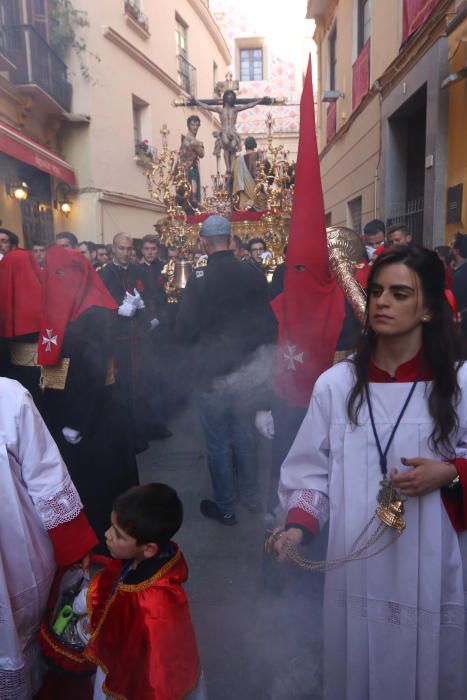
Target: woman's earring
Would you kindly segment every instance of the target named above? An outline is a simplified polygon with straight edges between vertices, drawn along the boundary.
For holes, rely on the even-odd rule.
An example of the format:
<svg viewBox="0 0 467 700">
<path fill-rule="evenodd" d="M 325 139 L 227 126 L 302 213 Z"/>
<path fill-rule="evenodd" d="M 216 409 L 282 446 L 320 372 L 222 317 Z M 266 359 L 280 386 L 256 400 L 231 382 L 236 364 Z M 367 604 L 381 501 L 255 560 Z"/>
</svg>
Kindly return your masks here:
<svg viewBox="0 0 467 700">
<path fill-rule="evenodd" d="M 431 319 L 431 317 L 427 316 L 423 316 L 422 318 L 422 322 L 429 322 Z"/>
</svg>

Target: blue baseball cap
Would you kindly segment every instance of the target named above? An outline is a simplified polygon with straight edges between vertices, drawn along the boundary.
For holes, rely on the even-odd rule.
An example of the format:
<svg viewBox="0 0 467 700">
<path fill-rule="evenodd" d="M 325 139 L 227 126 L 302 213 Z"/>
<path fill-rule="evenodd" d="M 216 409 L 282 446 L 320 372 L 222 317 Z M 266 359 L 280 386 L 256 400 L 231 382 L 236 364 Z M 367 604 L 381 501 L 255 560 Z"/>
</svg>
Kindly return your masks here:
<svg viewBox="0 0 467 700">
<path fill-rule="evenodd" d="M 210 215 L 204 222 L 201 227 L 199 235 L 204 237 L 219 236 L 226 236 L 231 234 L 231 222 L 226 218 L 219 215 Z"/>
</svg>

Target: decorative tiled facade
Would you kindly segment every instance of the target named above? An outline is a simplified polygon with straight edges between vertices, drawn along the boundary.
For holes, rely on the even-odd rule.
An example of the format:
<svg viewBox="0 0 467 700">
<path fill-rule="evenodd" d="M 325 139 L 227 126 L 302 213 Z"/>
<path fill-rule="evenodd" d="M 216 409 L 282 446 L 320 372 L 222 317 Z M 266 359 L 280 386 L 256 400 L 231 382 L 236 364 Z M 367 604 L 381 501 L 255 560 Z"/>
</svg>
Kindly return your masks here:
<svg viewBox="0 0 467 700">
<path fill-rule="evenodd" d="M 247 9 L 252 4 L 238 0 L 234 2 L 227 0 L 211 0 L 210 8 L 225 37 L 233 58 L 231 69 L 234 79 L 238 79 L 238 54 L 239 48 L 262 46 L 266 80 L 240 82 L 239 97 L 253 100 L 262 96 L 285 97 L 287 102 L 284 106 L 261 106 L 239 113 L 237 125 L 238 130 L 242 135 L 253 134 L 264 134 L 266 130 L 265 124 L 267 113 L 271 110 L 274 121 L 274 132 L 295 134 L 299 130 L 299 101 L 301 90 L 301 78 L 306 67 L 304 64 L 306 59 L 305 51 L 298 51 L 301 65 L 276 41 L 271 41 L 266 28 L 275 22 L 281 23 L 284 36 L 295 35 L 298 47 L 306 45 L 306 31 L 309 27 L 304 19 L 305 8 L 297 20 L 289 17 L 283 3 L 268 3 L 267 8 L 268 17 L 263 21 L 255 21 L 254 14 Z"/>
</svg>

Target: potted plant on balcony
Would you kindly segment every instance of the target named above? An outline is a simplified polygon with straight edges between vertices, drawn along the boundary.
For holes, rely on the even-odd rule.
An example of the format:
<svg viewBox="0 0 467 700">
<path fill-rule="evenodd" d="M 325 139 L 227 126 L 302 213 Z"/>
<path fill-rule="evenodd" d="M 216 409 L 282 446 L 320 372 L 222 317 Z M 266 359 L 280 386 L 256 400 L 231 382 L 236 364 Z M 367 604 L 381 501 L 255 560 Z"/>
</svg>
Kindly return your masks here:
<svg viewBox="0 0 467 700">
<path fill-rule="evenodd" d="M 135 144 L 135 154 L 138 155 L 150 155 L 151 149 L 151 148 L 147 139 L 143 139 L 145 140 L 136 141 Z"/>
<path fill-rule="evenodd" d="M 146 139 L 135 142 L 135 150 L 136 162 L 142 165 L 151 165 L 154 161 L 155 155 L 155 151 L 149 143 L 147 139 Z"/>
<path fill-rule="evenodd" d="M 129 16 L 140 26 L 148 32 L 148 22 L 147 18 L 134 1 L 135 0 L 125 0 L 125 13 Z"/>
</svg>

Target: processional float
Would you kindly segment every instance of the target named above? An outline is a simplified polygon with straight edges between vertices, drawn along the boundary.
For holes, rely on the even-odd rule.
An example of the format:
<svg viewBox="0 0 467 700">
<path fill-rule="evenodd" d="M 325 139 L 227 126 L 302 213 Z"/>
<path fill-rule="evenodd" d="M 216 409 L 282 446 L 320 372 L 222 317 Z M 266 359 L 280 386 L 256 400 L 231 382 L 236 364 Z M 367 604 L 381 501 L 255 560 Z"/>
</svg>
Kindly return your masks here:
<svg viewBox="0 0 467 700">
<path fill-rule="evenodd" d="M 259 153 L 253 198 L 240 208 L 239 194 L 232 194 L 231 173 L 220 173 L 218 160 L 218 173 L 211 177 L 211 186 L 201 186 L 201 200 L 198 207 L 194 207 L 191 198 L 191 185 L 186 164 L 179 158 L 179 151 L 170 149 L 168 145 L 169 130 L 165 124 L 161 130 L 161 148 L 154 151 L 152 161 L 146 173 L 148 191 L 152 199 L 165 207 L 166 215 L 154 225 L 159 237 L 164 246 L 178 248 L 178 259 L 169 261 L 164 270 L 167 296 L 170 302 L 178 302 L 192 269 L 206 265 L 206 257 L 200 249 L 199 232 L 204 220 L 211 214 L 224 215 L 232 221 L 232 233 L 245 242 L 254 237 L 263 237 L 270 255 L 262 261 L 269 281 L 275 269 L 284 259 L 284 248 L 287 243 L 294 192 L 293 174 L 295 165 L 289 159 L 289 154 L 281 144 L 274 145 L 274 119 L 270 111 L 265 122 L 267 135 L 266 148 Z M 364 255 L 363 243 L 353 230 L 343 227 L 329 227 L 327 232 L 330 267 L 359 319 L 363 320 L 365 309 L 365 294 L 355 278 L 355 271 Z M 219 83 L 219 95 L 222 90 L 233 92 L 238 86 L 228 73 L 225 83 Z M 180 98 L 173 104 L 177 106 L 199 104 L 197 100 Z M 263 104 L 284 104 L 284 99 L 262 98 Z"/>
</svg>

